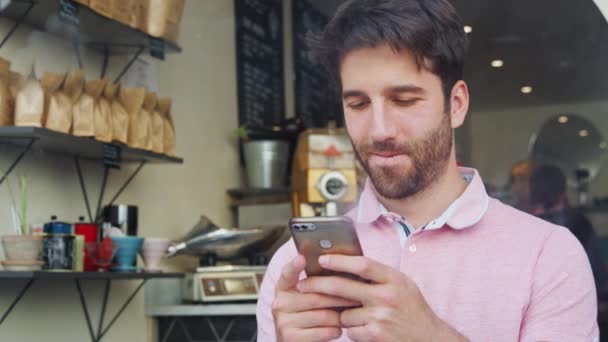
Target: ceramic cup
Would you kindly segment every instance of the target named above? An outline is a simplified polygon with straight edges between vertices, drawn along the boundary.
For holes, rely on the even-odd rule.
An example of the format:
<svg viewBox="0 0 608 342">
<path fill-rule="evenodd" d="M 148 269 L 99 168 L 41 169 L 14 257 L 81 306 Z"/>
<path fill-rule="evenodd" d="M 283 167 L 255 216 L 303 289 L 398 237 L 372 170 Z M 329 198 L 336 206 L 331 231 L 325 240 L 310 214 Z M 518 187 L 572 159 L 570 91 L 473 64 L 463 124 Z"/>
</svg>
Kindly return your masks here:
<svg viewBox="0 0 608 342">
<path fill-rule="evenodd" d="M 163 238 L 145 238 L 141 251 L 141 255 L 144 261 L 145 265 L 144 270 L 148 272 L 161 272 L 160 263 L 161 259 L 167 254 L 167 250 L 171 242 L 169 239 Z"/>
<path fill-rule="evenodd" d="M 111 270 L 118 271 L 136 271 L 136 266 L 137 256 L 142 246 L 144 239 L 139 237 L 129 236 L 122 236 L 118 237 L 111 237 L 112 241 L 118 248 L 114 258 L 117 266 L 111 268 Z"/>
</svg>

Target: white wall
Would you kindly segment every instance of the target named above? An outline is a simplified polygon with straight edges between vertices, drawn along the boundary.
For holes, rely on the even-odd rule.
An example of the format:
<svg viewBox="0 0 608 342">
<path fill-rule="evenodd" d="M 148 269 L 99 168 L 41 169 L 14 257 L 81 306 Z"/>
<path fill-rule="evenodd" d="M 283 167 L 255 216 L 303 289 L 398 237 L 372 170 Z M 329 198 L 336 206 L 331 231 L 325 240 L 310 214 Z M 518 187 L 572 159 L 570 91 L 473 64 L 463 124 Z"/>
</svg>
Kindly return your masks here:
<svg viewBox="0 0 608 342">
<path fill-rule="evenodd" d="M 140 212 L 140 235 L 175 238 L 185 233 L 195 222 L 200 214 L 206 214 L 220 224 L 227 225 L 231 223 L 225 193 L 226 189 L 239 186 L 240 180 L 234 133 L 237 123 L 237 109 L 233 1 L 223 0 L 189 0 L 185 9 L 180 42 L 184 52 L 180 55 L 168 55 L 166 62 L 160 64 L 160 94 L 173 97 L 175 119 L 178 138 L 177 153 L 186 160 L 184 165 L 147 165 L 118 202 L 138 204 Z M 0 328 L 0 341 L 36 341 L 40 340 L 85 341 L 89 339 L 74 283 L 66 281 L 37 282 Z M 51 214 L 57 214 L 62 220 L 73 221 L 86 212 L 72 159 L 35 152 L 29 154 L 12 176 L 11 181 L 16 191 L 16 175 L 27 175 L 30 180 L 30 222 L 45 222 Z M 14 60 L 17 70 L 25 72 L 29 60 L 36 56 L 37 71 L 48 70 L 64 71 L 76 64 L 68 47 L 57 45 L 47 50 L 35 47 L 24 50 L 29 32 L 22 28 L 0 51 L 1 56 Z M 146 321 L 143 312 L 143 294 L 140 294 L 103 341 L 145 341 Z M 6 184 L 0 185 L 0 234 L 10 233 L 9 203 Z M 6 309 L 23 282 L 2 280 L 0 284 L 0 309 Z M 101 176 L 100 167 L 93 162 L 85 165 L 90 195 L 97 193 Z M 134 167 L 125 167 L 122 171 L 112 172 L 107 194 L 113 194 Z M 124 300 L 137 283 L 122 283 L 112 289 L 111 298 Z M 0 168 L 7 168 L 17 150 L 0 145 Z M 87 77 L 98 77 L 100 57 L 86 59 Z M 84 285 L 88 294 L 100 299 L 102 295 L 100 284 L 88 282 Z M 175 269 L 192 264 L 196 261 L 184 257 L 172 262 L 170 266 Z M 92 302 L 92 321 L 98 323 L 99 299 Z M 118 308 L 118 301 L 113 300 L 107 314 L 113 314 Z M 9 24 L 3 19 L 0 23 L 0 32 L 6 32 Z M 116 75 L 118 65 L 111 65 L 108 74 Z"/>
</svg>

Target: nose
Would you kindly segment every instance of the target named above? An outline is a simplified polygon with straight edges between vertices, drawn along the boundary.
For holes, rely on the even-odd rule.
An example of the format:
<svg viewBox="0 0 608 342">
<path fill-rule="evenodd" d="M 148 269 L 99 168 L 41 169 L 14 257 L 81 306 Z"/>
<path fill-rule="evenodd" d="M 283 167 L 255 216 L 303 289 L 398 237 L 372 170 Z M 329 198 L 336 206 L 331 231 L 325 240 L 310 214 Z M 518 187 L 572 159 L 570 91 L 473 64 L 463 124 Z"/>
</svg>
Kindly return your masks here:
<svg viewBox="0 0 608 342">
<path fill-rule="evenodd" d="M 397 134 L 396 123 L 391 117 L 383 101 L 377 100 L 379 101 L 372 101 L 371 110 L 372 108 L 371 117 L 372 119 L 370 125 L 370 137 L 373 141 L 378 142 L 391 140 L 395 139 Z"/>
</svg>

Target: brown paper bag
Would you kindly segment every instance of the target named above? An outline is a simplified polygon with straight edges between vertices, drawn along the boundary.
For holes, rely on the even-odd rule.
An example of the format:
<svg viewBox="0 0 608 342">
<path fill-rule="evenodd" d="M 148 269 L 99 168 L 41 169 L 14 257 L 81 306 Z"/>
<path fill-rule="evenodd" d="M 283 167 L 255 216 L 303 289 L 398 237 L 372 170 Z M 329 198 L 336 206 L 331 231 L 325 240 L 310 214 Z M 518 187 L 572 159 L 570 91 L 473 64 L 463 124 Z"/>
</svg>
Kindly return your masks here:
<svg viewBox="0 0 608 342">
<path fill-rule="evenodd" d="M 147 131 L 147 122 L 145 126 L 141 124 L 140 116 L 142 111 L 142 107 L 145 99 L 146 92 L 144 88 L 121 88 L 119 95 L 120 102 L 127 112 L 129 117 L 128 132 L 127 142 L 130 147 L 137 148 L 141 148 L 145 147 Z"/>
<path fill-rule="evenodd" d="M 84 86 L 85 82 L 84 77 L 84 72 L 81 70 L 75 70 L 68 73 L 60 90 L 55 93 L 51 98 L 46 110 L 47 115 L 45 127 L 64 133 L 70 133 L 72 130 L 74 108 L 77 101 L 78 101 L 84 90 Z M 44 76 L 43 78 L 43 86 L 45 85 Z"/>
<path fill-rule="evenodd" d="M 97 99 L 94 109 L 95 131 L 95 138 L 100 141 L 111 143 L 112 139 L 112 133 L 113 129 L 112 118 L 112 114 L 111 101 L 106 98 L 102 92 L 102 96 Z M 104 91 L 107 86 L 106 80 L 102 80 L 104 81 Z"/>
<path fill-rule="evenodd" d="M 22 85 L 25 81 L 25 77 L 22 75 L 16 72 L 11 71 L 9 75 L 9 89 L 13 102 L 17 100 L 16 99 L 18 92 Z"/>
<path fill-rule="evenodd" d="M 10 75 L 10 68 L 11 62 L 8 60 L 1 57 L 0 58 L 0 75 L 7 76 L 9 73 Z"/>
<path fill-rule="evenodd" d="M 104 89 L 106 80 L 93 80 L 86 82 L 85 90 L 73 107 L 73 134 L 77 136 L 94 137 L 96 132 L 95 127 L 95 106 Z"/>
<path fill-rule="evenodd" d="M 176 43 L 178 39 L 180 25 L 184 7 L 185 0 L 138 0 L 138 6 L 139 28 L 153 36 L 159 38 L 163 38 Z"/>
<path fill-rule="evenodd" d="M 144 149 L 152 151 L 155 140 L 153 136 L 155 132 L 154 121 L 154 115 L 157 102 L 157 95 L 154 93 L 147 93 L 144 102 L 140 116 L 140 120 L 147 126 L 147 132 L 146 141 Z"/>
<path fill-rule="evenodd" d="M 84 90 L 85 82 L 85 75 L 83 70 L 73 70 L 67 74 L 62 90 L 62 92 L 70 98 L 73 104 L 77 102 Z"/>
<path fill-rule="evenodd" d="M 157 100 L 154 108 L 151 112 L 151 132 L 150 136 L 149 149 L 154 152 L 161 154 L 163 153 L 164 135 L 164 122 L 163 115 L 160 111 Z"/>
<path fill-rule="evenodd" d="M 89 4 L 88 6 L 100 14 L 109 18 L 111 18 L 112 14 L 111 5 L 111 0 L 89 0 Z"/>
<path fill-rule="evenodd" d="M 44 91 L 39 80 L 36 79 L 34 71 L 32 66 L 32 70 L 26 81 L 22 82 L 17 93 L 15 104 L 15 126 L 27 126 L 42 127 L 43 123 L 44 107 Z"/>
<path fill-rule="evenodd" d="M 163 153 L 167 155 L 173 156 L 175 155 L 176 141 L 176 133 L 171 111 L 172 101 L 170 98 L 163 98 L 158 101 L 158 106 L 159 110 L 163 117 Z"/>
<path fill-rule="evenodd" d="M 0 77 L 0 126 L 12 126 L 14 123 L 14 110 L 13 99 L 10 93 L 9 86 L 9 79 L 5 75 Z"/>
<path fill-rule="evenodd" d="M 104 96 L 111 102 L 112 122 L 112 133 L 113 141 L 119 142 L 124 144 L 128 144 L 128 138 L 129 114 L 120 101 L 119 96 L 121 86 L 118 84 L 108 84 L 104 92 Z"/>
<path fill-rule="evenodd" d="M 69 133 L 71 128 L 72 120 L 72 102 L 69 97 L 59 90 L 60 89 L 65 80 L 65 75 L 54 73 L 46 72 L 41 79 L 41 83 L 45 93 L 44 117 L 45 127 L 49 129 L 65 133 Z"/>
<path fill-rule="evenodd" d="M 137 4 L 136 0 L 110 0 L 111 8 L 112 18 L 117 21 L 132 27 L 137 27 Z"/>
<path fill-rule="evenodd" d="M 10 92 L 9 88 L 10 82 L 10 63 L 7 59 L 0 58 L 0 126 L 10 126 L 14 124 L 14 101 L 13 97 Z"/>
</svg>

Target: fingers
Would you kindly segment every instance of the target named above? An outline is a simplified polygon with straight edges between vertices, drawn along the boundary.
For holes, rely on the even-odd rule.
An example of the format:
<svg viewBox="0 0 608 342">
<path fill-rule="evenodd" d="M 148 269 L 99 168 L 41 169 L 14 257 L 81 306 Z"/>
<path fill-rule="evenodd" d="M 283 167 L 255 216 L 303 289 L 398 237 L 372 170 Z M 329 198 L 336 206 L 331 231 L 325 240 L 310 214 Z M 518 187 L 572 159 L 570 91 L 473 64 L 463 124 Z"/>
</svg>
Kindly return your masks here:
<svg viewBox="0 0 608 342">
<path fill-rule="evenodd" d="M 362 326 L 366 324 L 371 321 L 371 317 L 370 309 L 366 307 L 361 307 L 357 308 L 348 309 L 341 312 L 340 318 L 341 327 L 348 328 Z"/>
<path fill-rule="evenodd" d="M 397 271 L 385 265 L 371 259 L 361 256 L 331 255 L 324 255 L 319 258 L 319 263 L 323 268 L 335 271 L 353 274 L 376 283 L 386 283 L 390 281 L 391 276 Z"/>
<path fill-rule="evenodd" d="M 298 328 L 302 329 L 324 327 L 340 327 L 340 314 L 334 310 L 325 309 L 323 310 L 316 310 L 287 314 L 276 317 L 276 323 L 279 327 L 288 328 Z"/>
<path fill-rule="evenodd" d="M 342 329 L 335 327 L 320 327 L 322 328 L 300 329 L 287 330 L 277 333 L 278 341 L 292 342 L 296 342 L 300 341 L 305 342 L 325 342 L 337 339 L 342 335 Z"/>
<path fill-rule="evenodd" d="M 363 325 L 364 326 L 358 326 L 346 329 L 346 333 L 349 339 L 350 339 L 357 342 L 378 341 L 378 339 L 374 339 L 367 326 Z"/>
<path fill-rule="evenodd" d="M 297 288 L 301 293 L 315 293 L 344 298 L 359 303 L 364 304 L 370 301 L 369 295 L 373 292 L 373 285 L 366 284 L 361 282 L 337 276 L 323 276 L 321 277 L 310 277 L 303 280 L 298 283 Z"/>
<path fill-rule="evenodd" d="M 275 311 L 288 312 L 297 312 L 321 309 L 339 308 L 346 307 L 352 307 L 359 306 L 359 303 L 336 297 L 313 293 L 305 294 L 289 291 L 278 292 L 273 303 L 271 308 Z"/>
<path fill-rule="evenodd" d="M 284 291 L 289 290 L 295 288 L 299 278 L 300 273 L 305 269 L 306 264 L 306 260 L 302 255 L 298 255 L 289 263 L 284 266 L 282 271 L 281 276 L 277 282 L 276 287 L 276 292 Z"/>
</svg>

